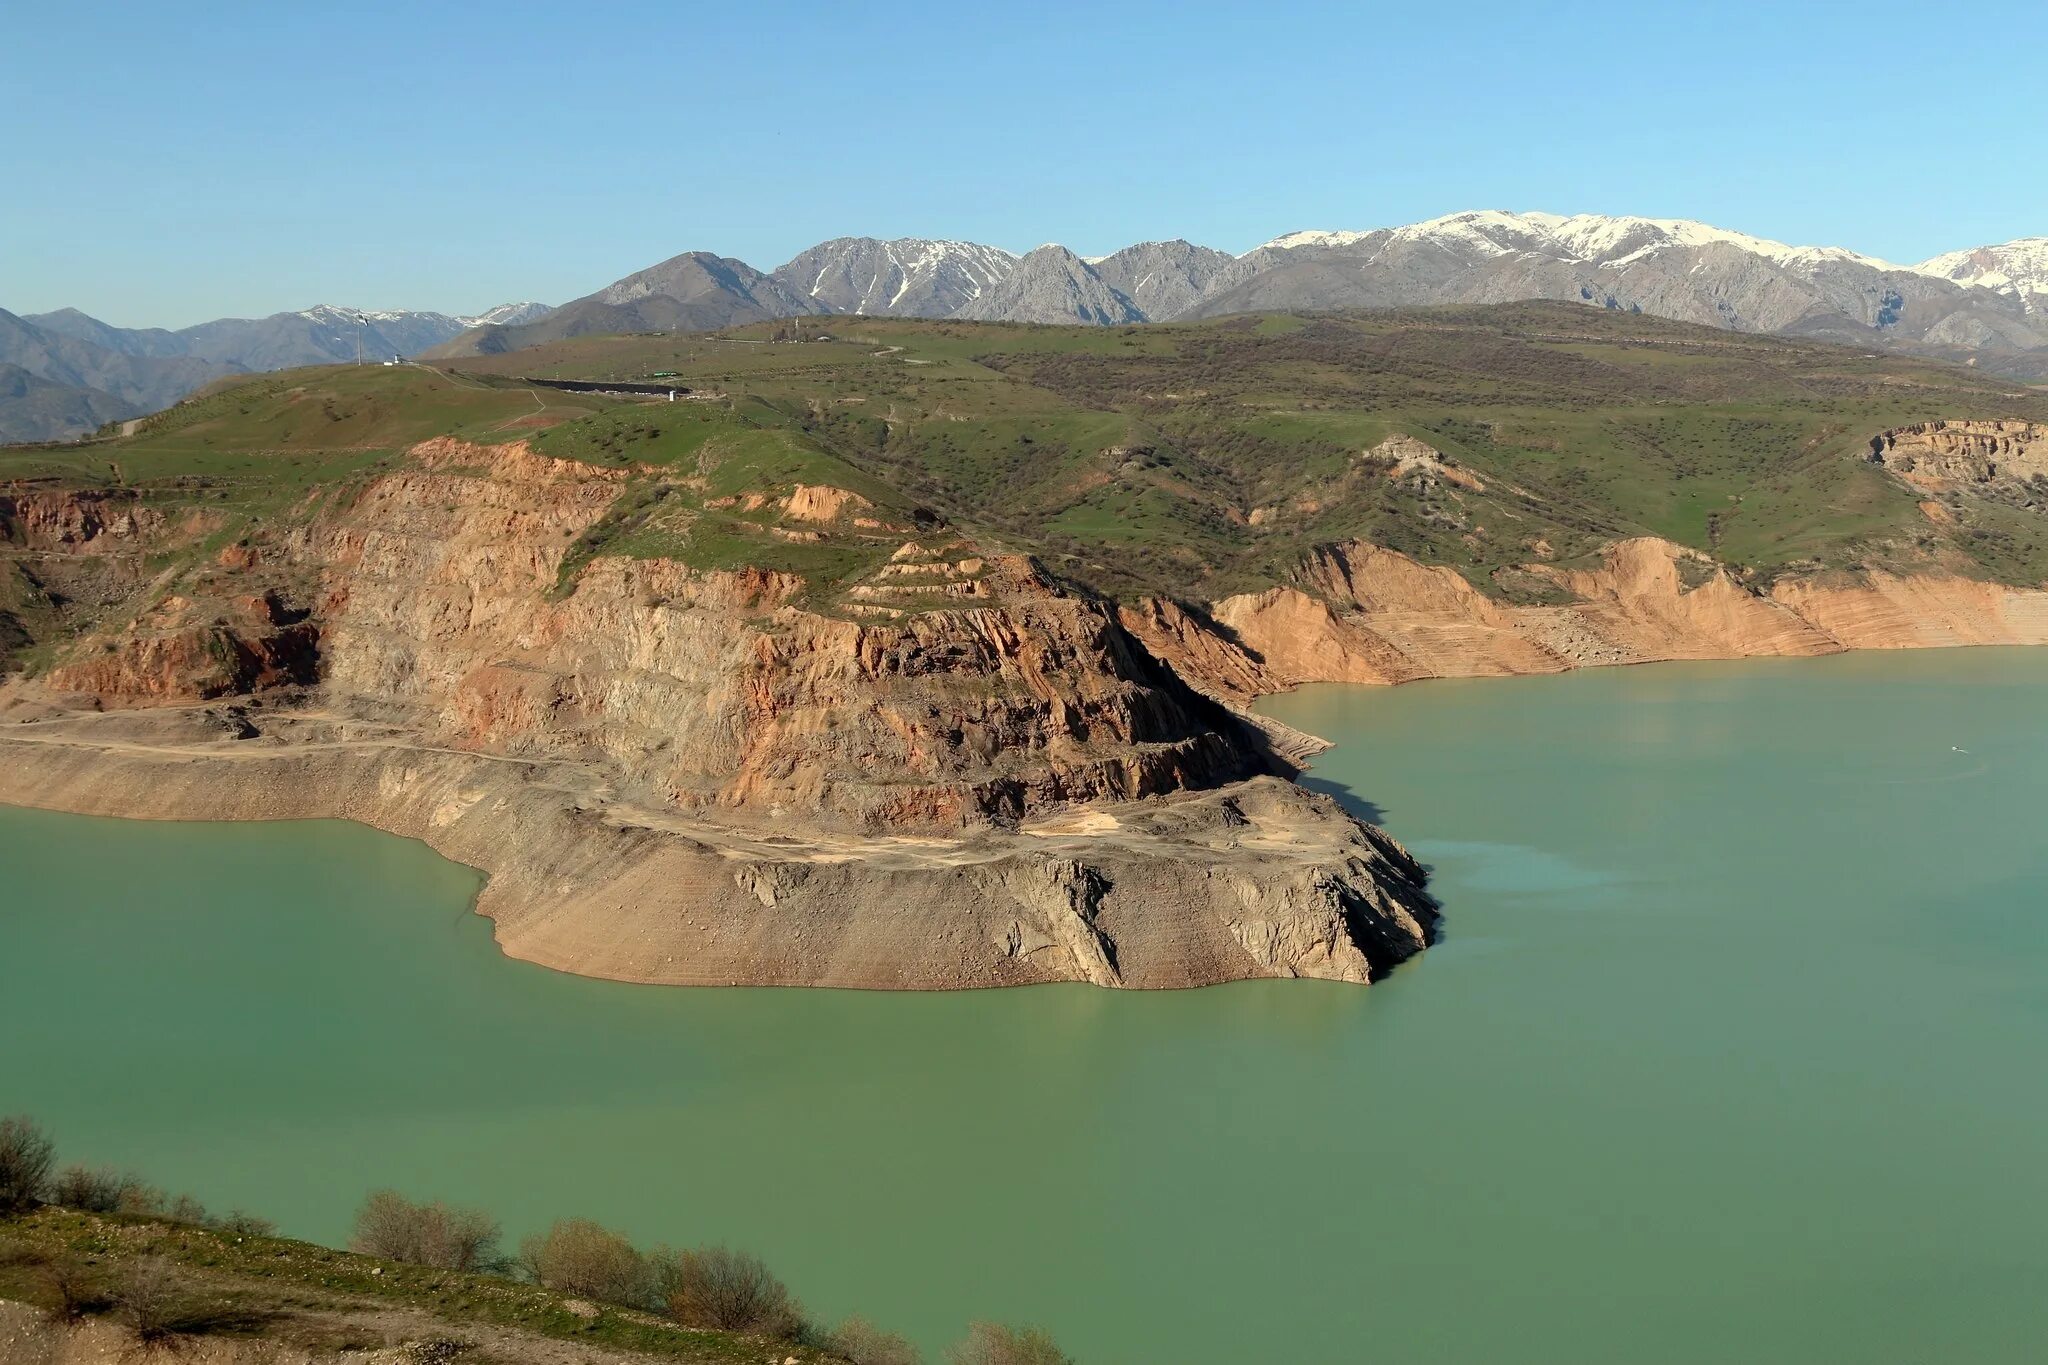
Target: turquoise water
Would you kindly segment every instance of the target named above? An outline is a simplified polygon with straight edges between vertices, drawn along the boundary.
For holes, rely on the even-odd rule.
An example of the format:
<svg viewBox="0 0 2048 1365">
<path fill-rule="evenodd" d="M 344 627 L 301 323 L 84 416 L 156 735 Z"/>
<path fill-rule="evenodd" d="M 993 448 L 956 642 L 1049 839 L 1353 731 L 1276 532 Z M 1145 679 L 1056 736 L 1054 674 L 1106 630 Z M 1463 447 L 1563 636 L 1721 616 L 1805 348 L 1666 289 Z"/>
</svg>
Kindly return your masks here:
<svg viewBox="0 0 2048 1365">
<path fill-rule="evenodd" d="M 501 958 L 467 903 L 476 879 L 419 846 L 346 825 L 160 826 L 0 809 L 0 1108 L 40 1116 L 72 1157 L 132 1166 L 217 1208 L 245 1206 L 308 1238 L 340 1240 L 363 1191 L 380 1184 L 493 1208 L 514 1237 L 559 1214 L 593 1215 L 648 1241 L 729 1241 L 761 1251 L 821 1316 L 858 1311 L 938 1345 L 973 1317 L 1043 1321 L 1083 1361 L 2031 1361 L 2048 1329 L 2048 843 L 2040 835 L 2048 774 L 2048 651 L 1969 651 L 1600 671 L 1555 678 L 1308 691 L 1270 703 L 1273 714 L 1339 741 L 1315 777 L 1373 808 L 1436 872 L 1446 939 L 1382 986 L 1276 983 L 1138 996 L 1071 987 L 949 996 L 644 988 L 581 980 Z"/>
</svg>

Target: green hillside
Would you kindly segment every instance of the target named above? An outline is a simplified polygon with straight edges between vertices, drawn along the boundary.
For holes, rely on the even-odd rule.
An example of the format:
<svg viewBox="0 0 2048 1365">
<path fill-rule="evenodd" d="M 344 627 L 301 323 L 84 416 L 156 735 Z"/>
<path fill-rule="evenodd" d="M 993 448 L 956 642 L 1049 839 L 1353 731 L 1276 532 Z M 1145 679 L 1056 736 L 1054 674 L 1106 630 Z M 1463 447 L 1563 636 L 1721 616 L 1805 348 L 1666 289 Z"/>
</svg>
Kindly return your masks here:
<svg viewBox="0 0 2048 1365">
<path fill-rule="evenodd" d="M 1352 315 L 1240 317 L 1199 324 L 1104 329 L 833 318 L 831 339 L 774 345 L 775 324 L 709 337 L 597 337 L 457 363 L 471 375 L 626 379 L 673 371 L 677 383 L 732 398 L 735 414 L 759 424 L 774 420 L 993 542 L 1041 553 L 1071 576 L 1105 590 L 1211 596 L 1277 579 L 1310 545 L 1358 537 L 1461 568 L 1489 590 L 1507 591 L 1494 575 L 1539 553 L 1567 562 L 1618 536 L 1651 533 L 1695 547 L 1768 578 L 1793 567 L 1921 560 L 1946 537 L 1989 576 L 2032 583 L 2048 576 L 2048 544 L 2030 519 L 1993 506 L 1965 510 L 1959 528 L 1937 534 L 1910 494 L 1861 457 L 1876 431 L 1939 417 L 2048 417 L 2048 392 L 1965 370 L 1828 345 L 1754 337 L 1560 304 Z M 1392 476 L 1363 456 L 1396 432 L 1429 444 L 1471 475 L 1471 484 Z"/>
<path fill-rule="evenodd" d="M 1786 572 L 1869 563 L 1906 567 L 1938 561 L 2008 582 L 2048 580 L 2048 541 L 2036 512 L 2009 502 L 1955 498 L 1942 524 L 1864 455 L 1879 430 L 1942 417 L 2048 418 L 2048 392 L 1954 367 L 1560 304 L 1349 315 L 1275 315 L 1117 329 L 837 318 L 796 344 L 783 323 L 718 334 L 583 338 L 445 366 L 335 366 L 225 382 L 109 441 L 0 450 L 0 489 L 98 487 L 204 526 L 193 559 L 306 517 L 436 434 L 494 443 L 528 437 L 545 454 L 631 471 L 612 514 L 578 541 L 565 577 L 601 554 L 662 555 L 703 567 L 759 565 L 810 577 L 816 606 L 878 566 L 913 528 L 948 522 L 989 550 L 1027 551 L 1073 582 L 1105 593 L 1211 598 L 1280 581 L 1312 546 L 1358 537 L 1462 570 L 1484 590 L 1511 598 L 1538 589 L 1515 565 L 1579 562 L 1616 537 L 1653 533 L 1713 554 L 1762 583 Z M 812 535 L 777 524 L 780 507 L 799 485 L 826 485 L 860 494 L 874 515 Z M 53 629 L 19 553 L 10 550 L 2 650 Z M 569 393 L 527 379 L 672 382 L 689 399 Z"/>
</svg>

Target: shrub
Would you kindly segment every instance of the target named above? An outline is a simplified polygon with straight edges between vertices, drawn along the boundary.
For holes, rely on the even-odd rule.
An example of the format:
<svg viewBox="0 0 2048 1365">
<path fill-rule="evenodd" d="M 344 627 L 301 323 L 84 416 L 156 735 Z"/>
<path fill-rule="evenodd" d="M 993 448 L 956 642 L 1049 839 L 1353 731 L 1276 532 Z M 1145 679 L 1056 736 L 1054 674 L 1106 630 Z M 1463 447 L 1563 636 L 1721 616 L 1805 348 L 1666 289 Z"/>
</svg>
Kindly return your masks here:
<svg viewBox="0 0 2048 1365">
<path fill-rule="evenodd" d="M 276 1225 L 269 1220 L 238 1210 L 231 1210 L 227 1215 L 215 1221 L 214 1226 L 220 1232 L 238 1238 L 276 1236 Z"/>
<path fill-rule="evenodd" d="M 98 1214 L 121 1212 L 148 1212 L 143 1206 L 151 1202 L 156 1194 L 136 1176 L 102 1167 L 94 1168 L 74 1164 L 61 1171 L 50 1185 L 50 1201 L 61 1206 Z"/>
<path fill-rule="evenodd" d="M 1034 1327 L 1019 1329 L 986 1322 L 971 1323 L 968 1338 L 948 1349 L 948 1357 L 952 1365 L 1074 1365 L 1072 1358 L 1066 1355 L 1043 1330 Z"/>
<path fill-rule="evenodd" d="M 37 1125 L 24 1116 L 0 1118 L 0 1217 L 27 1211 L 42 1202 L 54 1157 L 54 1145 Z"/>
<path fill-rule="evenodd" d="M 204 1207 L 196 1198 L 186 1194 L 181 1194 L 164 1201 L 160 1201 L 152 1211 L 155 1215 L 173 1223 L 197 1226 L 210 1226 L 212 1221 Z"/>
<path fill-rule="evenodd" d="M 177 1290 L 170 1264 L 158 1256 L 139 1256 L 128 1262 L 123 1268 L 112 1297 L 114 1307 L 121 1319 L 143 1344 L 156 1344 L 167 1340 L 176 1329 Z"/>
<path fill-rule="evenodd" d="M 903 1337 L 883 1331 L 859 1316 L 854 1316 L 842 1323 L 825 1338 L 824 1349 L 854 1365 L 920 1365 L 920 1355 L 914 1346 Z"/>
<path fill-rule="evenodd" d="M 785 1287 L 757 1257 L 718 1246 L 683 1252 L 674 1261 L 674 1281 L 666 1304 L 671 1317 L 684 1326 L 751 1332 L 793 1341 L 804 1329 L 802 1312 Z"/>
<path fill-rule="evenodd" d="M 91 1314 L 104 1311 L 110 1305 L 97 1277 L 84 1260 L 67 1251 L 51 1254 L 36 1267 L 38 1278 L 50 1299 L 49 1314 L 54 1321 L 66 1323 L 76 1322 Z"/>
<path fill-rule="evenodd" d="M 152 1216 L 161 1213 L 165 1206 L 165 1198 L 161 1190 L 133 1176 L 125 1176 L 121 1187 L 117 1204 L 113 1212 L 135 1216 Z"/>
<path fill-rule="evenodd" d="M 416 1205 L 391 1189 L 370 1193 L 357 1216 L 349 1249 L 362 1254 L 457 1271 L 478 1271 L 498 1264 L 497 1245 L 501 1232 L 495 1220 L 481 1211 L 452 1208 L 440 1202 Z"/>
<path fill-rule="evenodd" d="M 535 1282 L 550 1289 L 617 1304 L 639 1306 L 647 1301 L 648 1267 L 643 1257 L 623 1236 L 587 1219 L 558 1220 L 544 1233 L 527 1238 L 522 1244 L 518 1263 Z"/>
</svg>

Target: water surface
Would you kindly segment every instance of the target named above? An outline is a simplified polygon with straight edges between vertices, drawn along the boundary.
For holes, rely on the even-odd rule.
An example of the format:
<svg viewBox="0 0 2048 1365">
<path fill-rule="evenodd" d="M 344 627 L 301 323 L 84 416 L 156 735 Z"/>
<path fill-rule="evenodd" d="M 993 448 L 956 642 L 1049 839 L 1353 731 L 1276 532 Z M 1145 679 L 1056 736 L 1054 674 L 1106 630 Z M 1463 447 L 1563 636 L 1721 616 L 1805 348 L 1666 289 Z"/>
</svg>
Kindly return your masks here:
<svg viewBox="0 0 2048 1365">
<path fill-rule="evenodd" d="M 732 1241 L 763 1253 L 822 1316 L 857 1310 L 938 1344 L 973 1316 L 1044 1321 L 1084 1362 L 1998 1360 L 2038 1358 L 2048 1260 L 2048 843 L 2040 835 L 2048 771 L 2048 651 L 1977 651 L 1597 671 L 1558 678 L 1311 690 L 1272 702 L 1273 714 L 1339 741 L 1316 780 L 1371 805 L 1436 870 L 1446 941 L 1376 988 L 1282 982 L 1143 996 L 1067 987 L 955 996 L 647 988 L 580 980 L 501 958 L 468 903 L 476 878 L 417 845 L 342 824 L 219 826 L 114 822 L 0 809 L 0 1104 L 38 1115 L 72 1156 L 132 1166 L 217 1208 L 251 1208 L 298 1235 L 339 1241 L 362 1192 L 379 1183 L 494 1209 L 515 1237 L 560 1214 L 594 1215 L 647 1241 Z"/>
</svg>

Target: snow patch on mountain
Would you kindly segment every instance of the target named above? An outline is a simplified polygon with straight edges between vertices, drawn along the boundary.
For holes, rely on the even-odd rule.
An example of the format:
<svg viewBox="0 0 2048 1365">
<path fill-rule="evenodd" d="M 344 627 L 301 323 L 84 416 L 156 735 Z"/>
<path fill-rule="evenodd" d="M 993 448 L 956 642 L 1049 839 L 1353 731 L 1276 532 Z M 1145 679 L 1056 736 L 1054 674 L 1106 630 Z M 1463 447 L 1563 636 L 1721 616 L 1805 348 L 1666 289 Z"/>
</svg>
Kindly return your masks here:
<svg viewBox="0 0 2048 1365">
<path fill-rule="evenodd" d="M 1373 230 L 1353 231 L 1302 230 L 1276 237 L 1243 254 L 1249 256 L 1260 250 L 1273 249 L 1285 250 L 1306 247 L 1339 247 L 1351 245 L 1375 234 Z"/>
<path fill-rule="evenodd" d="M 1531 211 L 1480 210 L 1457 213 L 1397 228 L 1366 231 L 1308 231 L 1288 234 L 1265 243 L 1261 250 L 1351 246 L 1375 237 L 1385 238 L 1381 250 L 1427 242 L 1476 257 L 1497 257 L 1524 252 L 1594 266 L 1623 266 L 1667 250 L 1729 245 L 1787 268 L 1810 269 L 1833 263 L 1855 263 L 1890 272 L 1906 268 L 1837 247 L 1795 246 L 1690 220 L 1598 215 L 1563 215 Z"/>
<path fill-rule="evenodd" d="M 513 325 L 532 320 L 553 310 L 547 305 L 530 301 L 500 304 L 477 315 L 451 315 L 435 311 L 362 309 L 324 304 L 297 311 L 294 316 L 324 325 L 353 325 L 360 319 L 370 325 L 398 322 L 449 326 L 458 332 L 482 324 Z"/>
<path fill-rule="evenodd" d="M 2002 244 L 1988 245 L 1938 255 L 1913 267 L 1916 271 L 1965 285 L 1981 287 L 2019 299 L 2030 313 L 2048 312 L 2048 236 L 2023 238 Z"/>
</svg>

